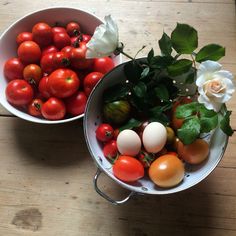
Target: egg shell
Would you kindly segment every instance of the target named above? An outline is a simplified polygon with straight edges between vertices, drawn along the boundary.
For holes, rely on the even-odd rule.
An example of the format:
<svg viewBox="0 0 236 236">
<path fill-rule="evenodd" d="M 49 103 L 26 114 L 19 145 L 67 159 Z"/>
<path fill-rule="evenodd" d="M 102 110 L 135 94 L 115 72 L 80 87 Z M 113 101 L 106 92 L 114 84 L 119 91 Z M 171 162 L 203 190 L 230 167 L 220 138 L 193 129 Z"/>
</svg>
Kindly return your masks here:
<svg viewBox="0 0 236 236">
<path fill-rule="evenodd" d="M 123 155 L 135 156 L 140 152 L 141 148 L 141 142 L 140 138 L 136 132 L 132 130 L 128 129 L 127 129 L 120 132 L 117 138 L 117 147 L 119 152 Z"/>
<path fill-rule="evenodd" d="M 146 126 L 143 132 L 142 138 L 143 144 L 147 152 L 153 153 L 157 153 L 158 152 L 165 146 L 167 139 L 167 131 L 165 126 L 158 122 L 152 122 Z"/>
</svg>

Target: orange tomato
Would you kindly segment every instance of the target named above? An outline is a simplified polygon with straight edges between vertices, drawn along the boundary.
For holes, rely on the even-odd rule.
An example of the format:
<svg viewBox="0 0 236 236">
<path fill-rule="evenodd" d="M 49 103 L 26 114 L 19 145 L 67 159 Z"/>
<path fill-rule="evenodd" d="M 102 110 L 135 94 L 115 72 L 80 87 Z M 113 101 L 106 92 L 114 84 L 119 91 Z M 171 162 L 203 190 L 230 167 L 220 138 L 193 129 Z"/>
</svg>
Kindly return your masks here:
<svg viewBox="0 0 236 236">
<path fill-rule="evenodd" d="M 172 154 L 168 154 L 161 156 L 152 163 L 149 169 L 149 176 L 152 181 L 157 185 L 161 187 L 172 187 L 178 184 L 183 180 L 184 176 L 184 165 L 180 159 L 176 156 Z"/>
<path fill-rule="evenodd" d="M 204 140 L 200 139 L 197 139 L 192 143 L 188 145 L 184 145 L 180 140 L 178 143 L 177 148 L 177 152 L 180 158 L 181 158 L 188 163 L 193 164 L 198 164 L 202 162 L 208 157 L 209 151 L 209 147 L 208 143 Z"/>
</svg>

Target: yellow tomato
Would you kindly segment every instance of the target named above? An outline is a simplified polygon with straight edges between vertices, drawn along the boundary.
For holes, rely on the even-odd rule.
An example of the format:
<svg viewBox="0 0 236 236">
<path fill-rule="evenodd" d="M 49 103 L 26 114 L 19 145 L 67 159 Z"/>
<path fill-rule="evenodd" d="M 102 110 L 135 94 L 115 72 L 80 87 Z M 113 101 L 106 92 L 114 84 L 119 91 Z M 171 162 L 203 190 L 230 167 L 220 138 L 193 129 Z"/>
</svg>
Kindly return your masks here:
<svg viewBox="0 0 236 236">
<path fill-rule="evenodd" d="M 152 181 L 157 185 L 161 187 L 172 187 L 178 184 L 183 180 L 184 176 L 184 165 L 180 159 L 176 156 L 172 154 L 167 154 L 162 156 L 161 156 L 154 161 L 151 165 L 149 169 L 149 176 Z"/>
</svg>

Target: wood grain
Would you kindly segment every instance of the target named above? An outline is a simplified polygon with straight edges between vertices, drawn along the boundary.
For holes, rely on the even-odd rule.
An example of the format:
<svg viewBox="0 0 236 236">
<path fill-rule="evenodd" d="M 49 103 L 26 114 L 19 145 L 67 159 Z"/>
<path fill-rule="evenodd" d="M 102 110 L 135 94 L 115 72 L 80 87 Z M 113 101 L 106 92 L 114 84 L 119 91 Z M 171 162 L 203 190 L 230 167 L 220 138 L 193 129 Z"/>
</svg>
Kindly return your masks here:
<svg viewBox="0 0 236 236">
<path fill-rule="evenodd" d="M 236 157 L 236 135 L 231 136 L 224 158 L 209 177 L 193 188 L 177 194 L 165 196 L 136 196 L 125 205 L 117 207 L 110 204 L 100 197 L 95 191 L 92 183 L 96 168 L 87 149 L 83 134 L 82 121 L 77 121 L 66 124 L 53 126 L 30 123 L 11 116 L 4 108 L 0 106 L 0 157 L 1 161 L 0 170 L 0 235 L 9 236 L 30 236 L 34 235 L 51 236 L 77 236 L 84 235 L 98 236 L 102 235 L 123 236 L 189 235 L 206 236 L 236 236 Z M 227 50 L 226 56 L 222 61 L 223 67 L 236 75 L 236 27 L 235 4 L 234 0 L 171 0 L 111 0 L 71 1 L 59 0 L 55 2 L 24 0 L 2 0 L 0 4 L 0 32 L 17 19 L 32 11 L 50 6 L 61 5 L 86 9 L 102 18 L 109 13 L 117 20 L 120 30 L 120 39 L 124 42 L 129 53 L 134 54 L 144 43 L 148 48 L 139 54 L 143 57 L 152 46 L 158 52 L 158 41 L 164 29 L 168 34 L 176 26 L 176 22 L 186 22 L 194 26 L 199 31 L 199 46 L 214 42 L 226 46 Z M 106 192 L 115 198 L 119 199 L 127 195 L 127 191 L 116 184 L 103 174 L 99 181 L 99 186 Z M 236 96 L 227 105 L 233 110 L 232 125 L 236 130 Z"/>
</svg>

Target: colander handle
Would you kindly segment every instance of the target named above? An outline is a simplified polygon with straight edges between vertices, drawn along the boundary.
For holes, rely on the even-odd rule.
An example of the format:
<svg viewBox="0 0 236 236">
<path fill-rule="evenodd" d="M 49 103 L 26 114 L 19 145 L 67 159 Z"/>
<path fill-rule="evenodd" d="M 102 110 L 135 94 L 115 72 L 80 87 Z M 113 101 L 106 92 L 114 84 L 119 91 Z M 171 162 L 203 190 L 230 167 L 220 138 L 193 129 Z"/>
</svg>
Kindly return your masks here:
<svg viewBox="0 0 236 236">
<path fill-rule="evenodd" d="M 100 175 L 103 172 L 98 168 L 96 173 L 94 177 L 94 187 L 97 193 L 105 199 L 111 203 L 115 205 L 119 205 L 123 204 L 129 200 L 135 193 L 136 192 L 131 191 L 130 193 L 125 199 L 121 200 L 115 200 L 110 197 L 106 194 L 100 190 L 97 184 L 98 179 Z"/>
</svg>

